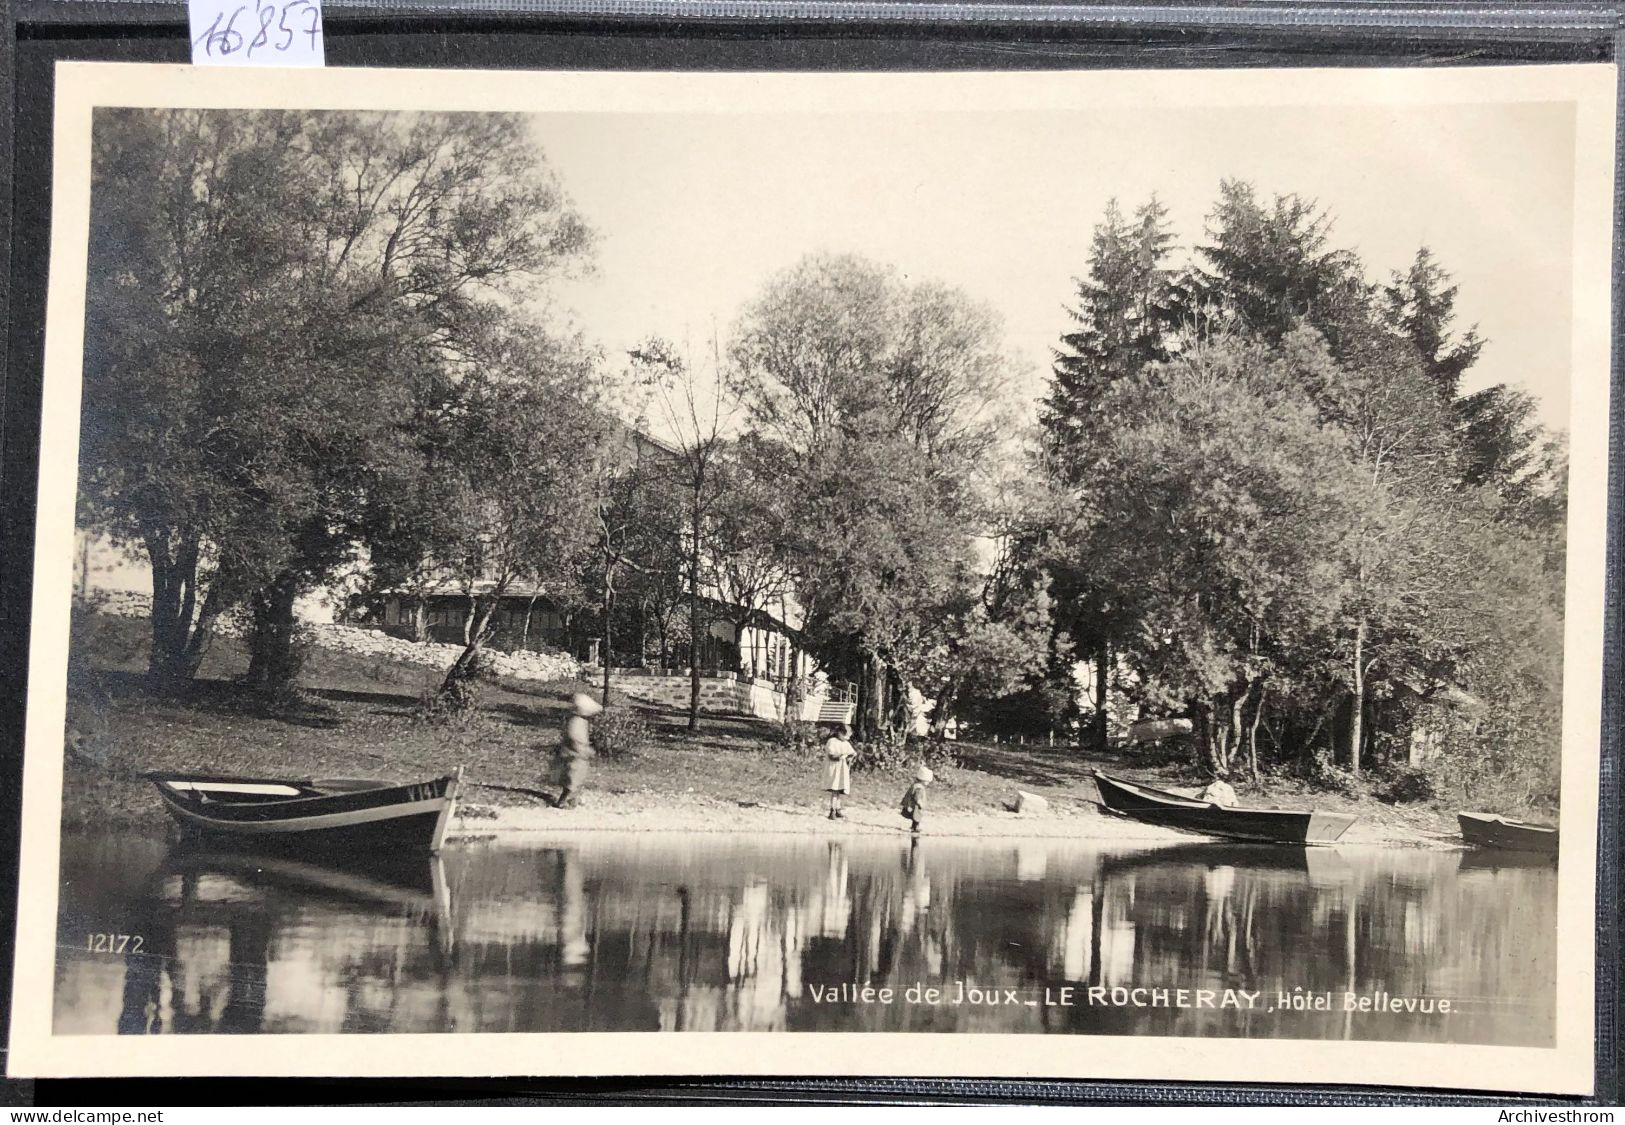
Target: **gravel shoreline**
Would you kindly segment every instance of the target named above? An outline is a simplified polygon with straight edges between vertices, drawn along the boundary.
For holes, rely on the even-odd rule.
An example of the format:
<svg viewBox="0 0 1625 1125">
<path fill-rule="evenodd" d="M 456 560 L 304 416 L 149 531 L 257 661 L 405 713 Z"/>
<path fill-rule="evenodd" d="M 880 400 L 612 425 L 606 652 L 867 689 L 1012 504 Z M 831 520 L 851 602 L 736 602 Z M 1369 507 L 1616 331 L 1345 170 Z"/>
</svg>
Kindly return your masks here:
<svg viewBox="0 0 1625 1125">
<path fill-rule="evenodd" d="M 623 833 L 786 834 L 832 837 L 908 837 L 907 823 L 892 808 L 847 804 L 845 819 L 831 821 L 820 805 L 744 804 L 688 794 L 651 798 L 645 795 L 587 792 L 578 808 L 560 810 L 537 805 L 490 805 L 474 800 L 471 814 L 457 817 L 452 827 L 453 837 L 512 836 L 534 834 L 613 832 Z M 924 836 L 952 838 L 1033 838 L 1111 843 L 1172 844 L 1211 839 L 1101 813 L 1093 803 L 1079 800 L 1033 816 L 999 811 L 931 813 L 926 821 Z M 1459 849 L 1459 839 L 1389 824 L 1357 821 L 1336 845 L 1371 846 L 1439 850 Z"/>
</svg>

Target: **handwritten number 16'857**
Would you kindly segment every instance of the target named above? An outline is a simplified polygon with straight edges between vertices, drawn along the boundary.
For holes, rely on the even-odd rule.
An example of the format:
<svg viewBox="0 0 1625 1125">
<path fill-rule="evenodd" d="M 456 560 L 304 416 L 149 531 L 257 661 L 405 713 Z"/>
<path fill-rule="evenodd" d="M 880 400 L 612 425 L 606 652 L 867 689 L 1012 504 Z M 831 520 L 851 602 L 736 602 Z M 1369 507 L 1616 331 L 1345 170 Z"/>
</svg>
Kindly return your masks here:
<svg viewBox="0 0 1625 1125">
<path fill-rule="evenodd" d="M 252 58 L 256 50 L 287 51 L 299 34 L 307 35 L 313 50 L 321 33 L 321 10 L 307 0 L 288 0 L 283 4 L 242 5 L 233 10 L 219 12 L 206 31 L 193 42 L 211 55 L 228 56 L 243 51 L 246 58 Z M 257 26 L 251 35 L 237 27 L 240 20 L 252 28 L 257 19 Z"/>
</svg>

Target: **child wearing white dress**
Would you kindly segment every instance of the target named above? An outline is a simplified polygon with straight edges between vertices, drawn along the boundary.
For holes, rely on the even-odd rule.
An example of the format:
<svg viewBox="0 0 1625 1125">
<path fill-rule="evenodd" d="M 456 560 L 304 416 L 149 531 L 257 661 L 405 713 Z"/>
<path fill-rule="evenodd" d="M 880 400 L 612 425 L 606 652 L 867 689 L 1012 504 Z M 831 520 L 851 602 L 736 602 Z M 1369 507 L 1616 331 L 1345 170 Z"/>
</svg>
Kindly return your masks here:
<svg viewBox="0 0 1625 1125">
<path fill-rule="evenodd" d="M 829 795 L 829 819 L 844 819 L 841 803 L 850 790 L 850 763 L 856 752 L 850 741 L 851 728 L 844 724 L 831 733 L 825 744 L 826 767 L 825 772 L 825 787 Z"/>
</svg>

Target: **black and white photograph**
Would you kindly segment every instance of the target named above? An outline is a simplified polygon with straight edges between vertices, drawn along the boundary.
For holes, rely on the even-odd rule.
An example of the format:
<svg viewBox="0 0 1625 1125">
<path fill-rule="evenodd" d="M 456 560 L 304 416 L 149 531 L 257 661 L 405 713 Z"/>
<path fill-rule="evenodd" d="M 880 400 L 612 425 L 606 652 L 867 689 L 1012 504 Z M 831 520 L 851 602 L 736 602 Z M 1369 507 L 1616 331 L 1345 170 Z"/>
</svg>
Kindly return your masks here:
<svg viewBox="0 0 1625 1125">
<path fill-rule="evenodd" d="M 815 75 L 237 71 L 68 63 L 58 69 L 50 292 L 11 1070 L 29 1074 L 923 1074 L 1403 1083 L 1577 1094 L 1590 1090 L 1615 70 L 1601 66 L 1412 71 Z"/>
</svg>

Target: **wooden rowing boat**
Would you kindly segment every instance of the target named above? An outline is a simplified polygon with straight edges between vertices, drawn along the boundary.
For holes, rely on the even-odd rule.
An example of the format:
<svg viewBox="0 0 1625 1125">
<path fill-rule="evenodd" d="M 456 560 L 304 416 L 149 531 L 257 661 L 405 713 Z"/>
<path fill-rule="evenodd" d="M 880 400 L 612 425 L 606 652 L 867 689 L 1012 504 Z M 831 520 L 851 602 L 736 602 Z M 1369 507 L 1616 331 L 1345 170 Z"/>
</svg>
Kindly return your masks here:
<svg viewBox="0 0 1625 1125">
<path fill-rule="evenodd" d="M 1553 855 L 1558 851 L 1559 833 L 1556 827 L 1512 820 L 1495 814 L 1472 812 L 1458 812 L 1457 819 L 1463 841 L 1470 846 Z"/>
<path fill-rule="evenodd" d="M 217 840 L 297 850 L 346 850 L 365 855 L 379 848 L 435 852 L 441 848 L 457 799 L 462 770 L 455 774 L 410 784 L 354 779 L 295 780 L 164 773 L 146 773 L 158 790 L 166 808 L 183 829 Z"/>
<path fill-rule="evenodd" d="M 1204 835 L 1248 841 L 1287 844 L 1327 844 L 1336 841 L 1357 820 L 1355 816 L 1314 810 L 1287 810 L 1224 806 L 1115 778 L 1097 771 L 1094 776 L 1104 806 L 1112 811 L 1149 823 Z"/>
</svg>

